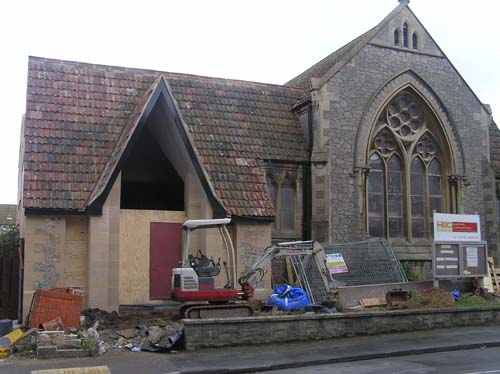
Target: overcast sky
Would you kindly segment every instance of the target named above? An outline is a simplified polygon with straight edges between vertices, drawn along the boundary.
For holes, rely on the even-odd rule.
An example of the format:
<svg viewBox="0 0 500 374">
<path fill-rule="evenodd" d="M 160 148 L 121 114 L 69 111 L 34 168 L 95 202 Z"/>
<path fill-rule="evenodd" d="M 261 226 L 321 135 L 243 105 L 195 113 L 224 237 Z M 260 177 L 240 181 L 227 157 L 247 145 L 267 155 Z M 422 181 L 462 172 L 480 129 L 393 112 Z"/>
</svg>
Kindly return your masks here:
<svg viewBox="0 0 500 374">
<path fill-rule="evenodd" d="M 124 1 L 91 0 L 81 1 L 27 1 L 1 1 L 0 12 L 1 57 L 0 62 L 0 99 L 2 114 L 0 128 L 0 159 L 1 165 L 0 203 L 17 203 L 18 154 L 21 119 L 25 109 L 28 55 L 85 62 L 152 69 L 281 84 L 289 80 L 343 45 L 377 24 L 398 4 L 396 0 L 322 0 L 294 1 L 260 0 L 244 1 L 232 0 Z M 494 114 L 500 112 L 500 69 L 499 30 L 500 0 L 412 0 L 410 6 L 444 52 L 483 102 L 492 105 Z"/>
</svg>

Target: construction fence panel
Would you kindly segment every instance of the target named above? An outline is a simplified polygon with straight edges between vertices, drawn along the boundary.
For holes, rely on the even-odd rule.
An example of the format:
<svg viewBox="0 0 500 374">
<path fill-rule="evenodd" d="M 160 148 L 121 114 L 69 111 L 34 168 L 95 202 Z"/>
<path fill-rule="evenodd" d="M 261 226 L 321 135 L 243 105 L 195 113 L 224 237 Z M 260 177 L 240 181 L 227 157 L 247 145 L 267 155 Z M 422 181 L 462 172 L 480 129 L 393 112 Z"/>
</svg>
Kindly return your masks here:
<svg viewBox="0 0 500 374">
<path fill-rule="evenodd" d="M 382 239 L 367 241 L 337 244 L 335 243 L 322 243 L 326 254 L 341 253 L 348 268 L 348 272 L 333 275 L 334 281 L 338 287 L 345 286 L 350 286 L 391 283 L 399 283 L 408 281 L 401 265 L 390 245 Z"/>
</svg>

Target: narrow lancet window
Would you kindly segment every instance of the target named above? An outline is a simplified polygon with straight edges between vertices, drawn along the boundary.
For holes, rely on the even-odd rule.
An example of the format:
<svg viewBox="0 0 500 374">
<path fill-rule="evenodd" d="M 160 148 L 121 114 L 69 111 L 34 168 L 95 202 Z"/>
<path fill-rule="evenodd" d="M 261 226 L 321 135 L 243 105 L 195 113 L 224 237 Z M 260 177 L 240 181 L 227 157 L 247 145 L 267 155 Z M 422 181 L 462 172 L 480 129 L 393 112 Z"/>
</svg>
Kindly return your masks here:
<svg viewBox="0 0 500 374">
<path fill-rule="evenodd" d="M 399 29 L 396 29 L 394 32 L 394 45 L 399 46 L 400 42 L 400 33 Z"/>
<path fill-rule="evenodd" d="M 418 37 L 416 33 L 414 32 L 412 35 L 412 43 L 413 49 L 418 49 Z"/>
<path fill-rule="evenodd" d="M 403 25 L 403 46 L 406 48 L 408 48 L 408 25 L 409 24 L 405 23 Z"/>
</svg>

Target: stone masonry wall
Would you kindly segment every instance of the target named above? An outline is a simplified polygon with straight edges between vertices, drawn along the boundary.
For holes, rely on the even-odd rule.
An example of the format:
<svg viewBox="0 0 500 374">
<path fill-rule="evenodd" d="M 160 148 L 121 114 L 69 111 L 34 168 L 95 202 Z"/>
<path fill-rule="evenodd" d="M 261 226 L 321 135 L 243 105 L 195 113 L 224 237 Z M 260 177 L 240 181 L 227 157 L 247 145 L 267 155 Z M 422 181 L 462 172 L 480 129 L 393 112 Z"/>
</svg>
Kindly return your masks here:
<svg viewBox="0 0 500 374">
<path fill-rule="evenodd" d="M 328 339 L 337 337 L 402 332 L 429 329 L 468 326 L 478 326 L 497 325 L 500 318 L 500 308 L 455 308 L 436 310 L 414 310 L 408 311 L 374 312 L 336 315 L 293 315 L 269 317 L 255 317 L 219 319 L 184 320 L 184 333 L 186 349 L 191 350 L 201 348 L 243 345 L 265 344 L 283 342 Z"/>
<path fill-rule="evenodd" d="M 235 247 L 236 253 L 237 277 L 247 273 L 250 268 L 262 254 L 265 248 L 269 246 L 271 242 L 271 222 L 258 222 L 243 220 L 234 220 L 232 229 L 233 241 Z M 258 285 L 262 292 L 256 290 L 255 298 L 259 300 L 261 293 L 263 297 L 269 296 L 271 284 L 271 264 L 269 264 L 266 275 L 262 283 Z"/>
<path fill-rule="evenodd" d="M 380 92 L 401 74 L 411 74 L 414 80 L 427 89 L 426 95 L 442 108 L 433 108 L 440 119 L 446 123 L 449 128 L 445 129 L 450 140 L 453 154 L 456 161 L 456 173 L 465 176 L 462 186 L 462 200 L 459 204 L 459 212 L 472 214 L 478 212 L 481 216 L 483 226 L 485 218 L 483 184 L 483 159 L 489 159 L 487 143 L 487 129 L 488 117 L 480 103 L 446 58 L 424 54 L 407 50 L 398 50 L 369 44 L 361 50 L 357 56 L 341 69 L 319 91 L 328 98 L 329 107 L 325 110 L 324 102 L 318 110 L 317 116 L 329 126 L 330 199 L 331 213 L 331 240 L 336 242 L 364 239 L 365 235 L 363 208 L 363 192 L 359 183 L 356 168 L 366 166 L 366 152 L 369 132 L 359 128 L 364 123 L 372 121 L 376 118 L 367 119 L 369 106 Z M 387 91 L 387 100 L 396 92 Z M 357 154 L 365 154 L 364 159 L 357 159 Z M 430 245 L 426 253 L 430 259 Z"/>
</svg>

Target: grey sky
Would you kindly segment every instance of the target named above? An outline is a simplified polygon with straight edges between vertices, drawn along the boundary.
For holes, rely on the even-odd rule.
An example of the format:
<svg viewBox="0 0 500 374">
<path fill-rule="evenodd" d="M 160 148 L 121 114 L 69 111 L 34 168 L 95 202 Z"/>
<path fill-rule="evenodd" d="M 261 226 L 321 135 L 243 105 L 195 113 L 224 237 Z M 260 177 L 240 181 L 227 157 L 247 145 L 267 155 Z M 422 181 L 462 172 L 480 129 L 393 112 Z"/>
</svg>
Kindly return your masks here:
<svg viewBox="0 0 500 374">
<path fill-rule="evenodd" d="M 396 0 L 331 0 L 287 1 L 265 0 L 241 1 L 236 0 L 130 1 L 93 0 L 81 1 L 3 1 L 0 6 L 0 34 L 2 38 L 2 50 L 0 76 L 0 100 L 2 111 L 2 122 L 0 128 L 0 154 L 2 177 L 0 188 L 0 203 L 17 203 L 17 167 L 21 119 L 25 108 L 27 67 L 28 55 L 102 64 L 144 68 L 281 84 L 289 80 L 332 52 L 377 24 L 398 4 Z M 494 114 L 500 111 L 500 59 L 498 18 L 500 7 L 498 0 L 411 0 L 410 7 L 481 100 L 492 105 Z"/>
</svg>

